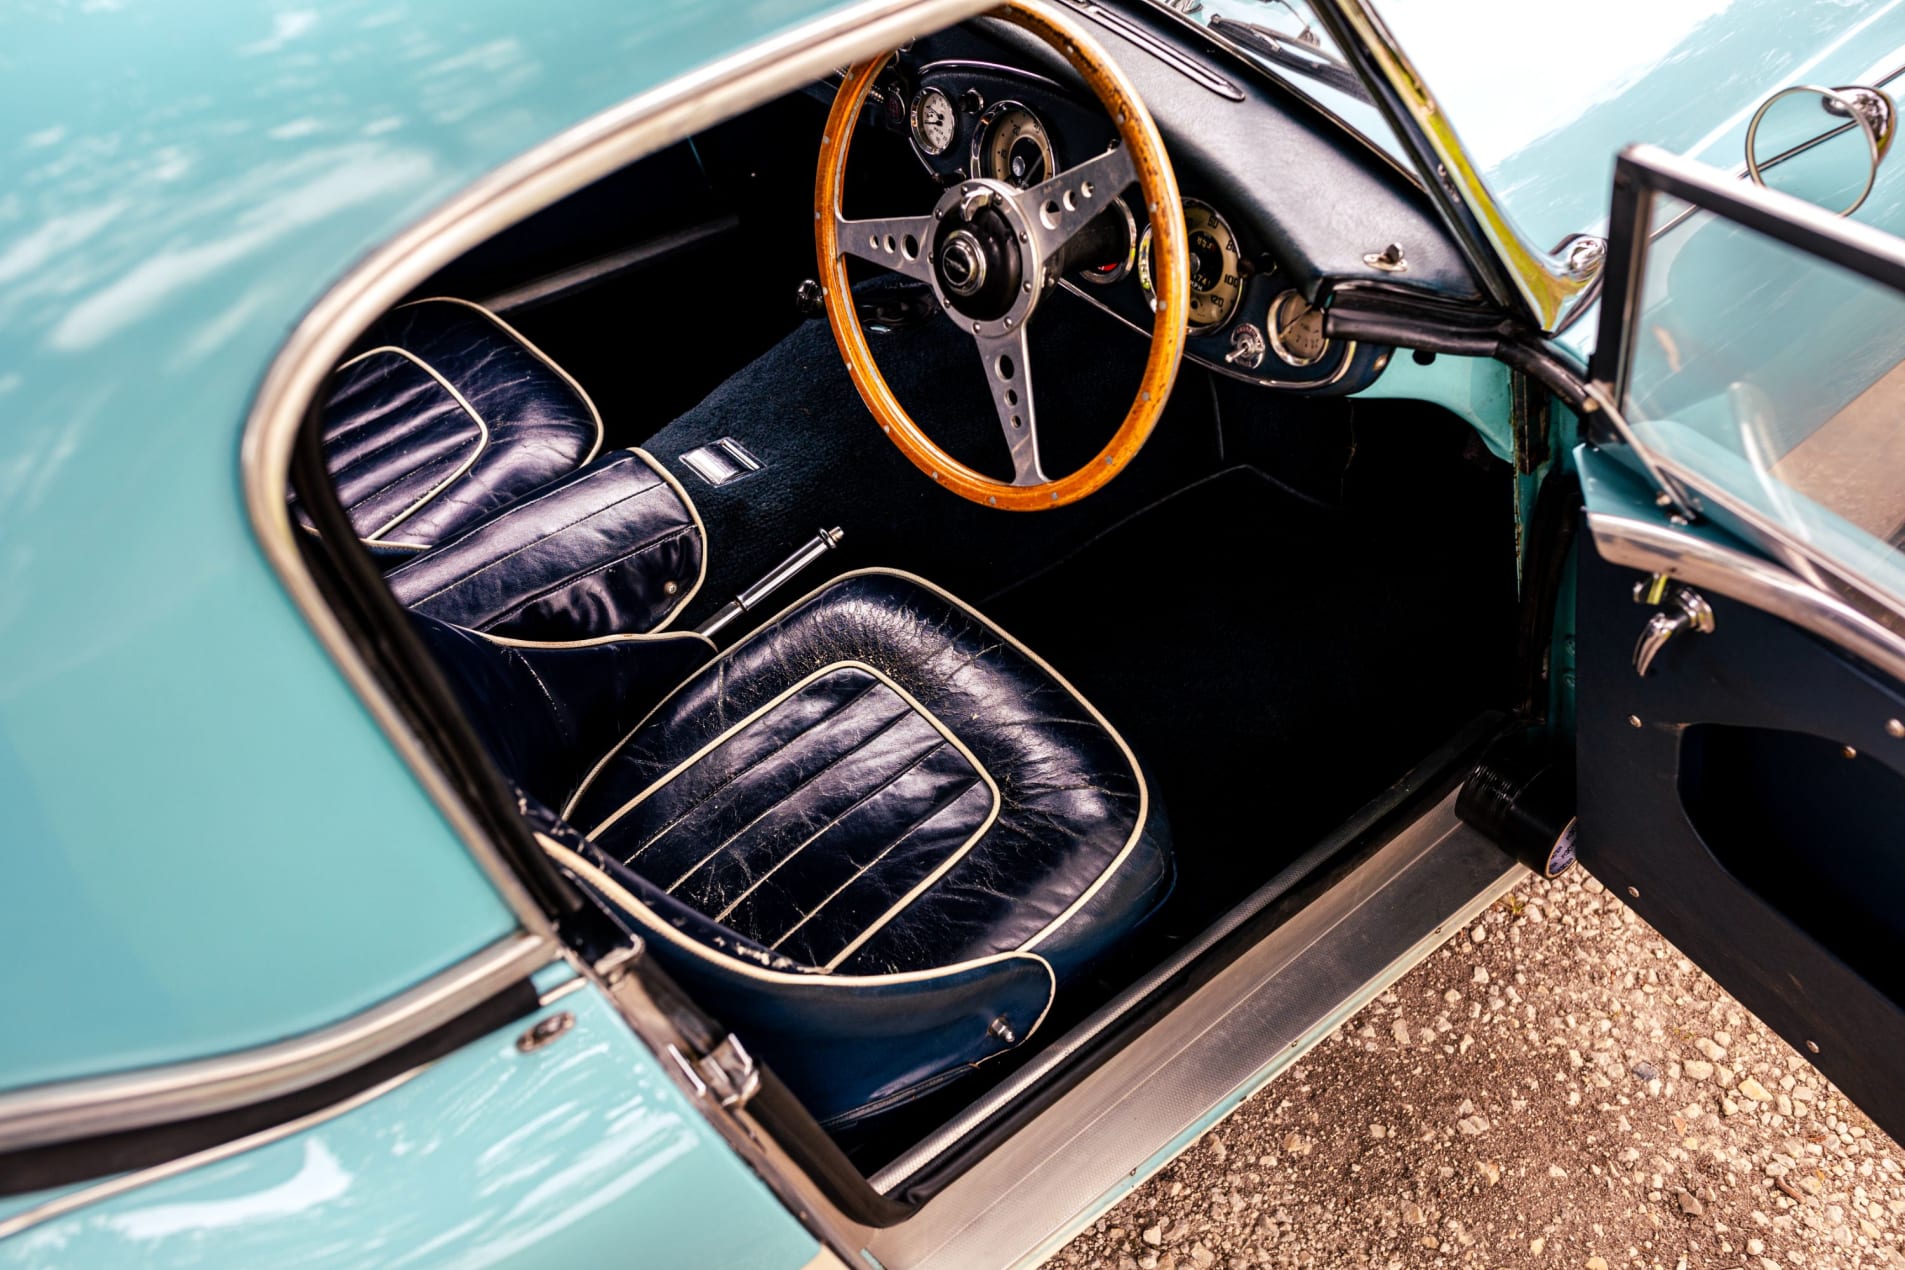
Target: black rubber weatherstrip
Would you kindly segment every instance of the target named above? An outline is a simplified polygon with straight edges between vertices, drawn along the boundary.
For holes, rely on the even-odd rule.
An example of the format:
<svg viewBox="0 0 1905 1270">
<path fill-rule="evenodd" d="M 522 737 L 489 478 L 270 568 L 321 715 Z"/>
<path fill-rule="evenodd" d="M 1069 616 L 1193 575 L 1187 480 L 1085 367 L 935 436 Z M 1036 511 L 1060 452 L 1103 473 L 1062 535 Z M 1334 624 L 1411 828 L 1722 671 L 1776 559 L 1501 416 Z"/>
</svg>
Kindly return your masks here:
<svg viewBox="0 0 1905 1270">
<path fill-rule="evenodd" d="M 525 978 L 433 1031 L 350 1072 L 285 1095 L 219 1113 L 143 1128 L 31 1147 L 0 1154 L 0 1197 L 61 1187 L 162 1164 L 243 1138 L 319 1111 L 454 1052 L 536 1011 L 539 1000 L 535 987 Z"/>
</svg>

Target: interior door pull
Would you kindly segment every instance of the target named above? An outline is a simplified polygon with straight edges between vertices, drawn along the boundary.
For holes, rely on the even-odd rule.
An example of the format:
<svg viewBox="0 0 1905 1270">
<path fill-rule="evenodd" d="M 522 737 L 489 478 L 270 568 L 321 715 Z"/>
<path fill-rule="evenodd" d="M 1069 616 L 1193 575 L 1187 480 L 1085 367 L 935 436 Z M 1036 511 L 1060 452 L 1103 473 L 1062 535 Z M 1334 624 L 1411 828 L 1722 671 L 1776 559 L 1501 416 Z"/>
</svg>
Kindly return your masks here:
<svg viewBox="0 0 1905 1270">
<path fill-rule="evenodd" d="M 1635 586 L 1636 601 L 1659 603 L 1664 607 L 1652 615 L 1637 641 L 1633 656 L 1633 664 L 1638 676 L 1645 677 L 1662 648 L 1676 635 L 1687 630 L 1702 634 L 1712 633 L 1715 623 L 1711 607 L 1699 593 L 1685 586 L 1661 587 L 1657 578 L 1653 583 L 1643 582 Z"/>
</svg>

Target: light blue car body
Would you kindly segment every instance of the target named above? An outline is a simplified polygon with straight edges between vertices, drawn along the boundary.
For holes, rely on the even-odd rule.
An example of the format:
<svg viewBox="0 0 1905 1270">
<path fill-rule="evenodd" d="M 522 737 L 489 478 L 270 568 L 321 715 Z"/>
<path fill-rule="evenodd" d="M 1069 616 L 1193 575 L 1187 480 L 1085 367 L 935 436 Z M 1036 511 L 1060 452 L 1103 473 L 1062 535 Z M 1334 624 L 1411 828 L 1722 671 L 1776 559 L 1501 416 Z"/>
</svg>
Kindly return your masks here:
<svg viewBox="0 0 1905 1270">
<path fill-rule="evenodd" d="M 388 0 L 301 6 L 126 3 L 22 7 L 0 22 L 0 654 L 0 803 L 8 814 L 0 918 L 9 969 L 0 978 L 0 1092 L 200 1058 L 275 1042 L 359 1013 L 508 935 L 518 920 L 434 806 L 289 599 L 253 537 L 239 479 L 240 436 L 263 373 L 300 318 L 357 260 L 497 166 L 600 111 L 839 6 L 832 0 L 741 0 L 717 5 L 581 0 L 531 10 L 500 0 L 424 6 Z M 580 1023 L 558 1046 L 521 1055 L 513 1024 L 360 1106 L 261 1148 L 87 1204 L 0 1242 L 0 1264 L 121 1264 L 145 1259 L 461 1261 L 534 1251 L 563 1262 L 800 1266 L 818 1246 L 680 1094 L 606 1001 L 587 987 L 564 1002 Z M 1905 47 L 1905 5 L 1871 2 L 1794 31 L 1791 5 L 1735 0 L 1707 28 L 1776 37 L 1787 60 L 1767 65 L 1761 38 L 1730 38 L 1688 67 L 1669 49 L 1639 87 L 1583 110 L 1569 126 L 1490 164 L 1513 213 L 1534 230 L 1593 230 L 1606 209 L 1606 170 L 1619 143 L 1704 138 L 1719 162 L 1738 136 L 1713 130 L 1792 73 L 1849 83 L 1870 70 L 1873 47 Z M 1402 358 L 1381 390 L 1452 398 L 1498 447 L 1505 438 L 1500 375 L 1443 372 L 1412 387 Z M 1492 48 L 1473 46 L 1477 67 L 1424 66 L 1453 92 L 1484 81 Z M 0 1223 L 60 1198 L 57 1192 L 0 1199 Z"/>
</svg>

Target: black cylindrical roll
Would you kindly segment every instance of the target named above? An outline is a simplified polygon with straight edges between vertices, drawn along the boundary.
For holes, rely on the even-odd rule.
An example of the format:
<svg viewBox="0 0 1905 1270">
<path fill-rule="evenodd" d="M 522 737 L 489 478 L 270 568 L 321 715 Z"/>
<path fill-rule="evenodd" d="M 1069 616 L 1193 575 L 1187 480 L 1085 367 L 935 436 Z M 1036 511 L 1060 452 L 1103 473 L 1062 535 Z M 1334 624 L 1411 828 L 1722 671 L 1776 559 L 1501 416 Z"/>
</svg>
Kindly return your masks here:
<svg viewBox="0 0 1905 1270">
<path fill-rule="evenodd" d="M 1575 782 L 1572 755 L 1552 744 L 1542 729 L 1532 725 L 1503 735 L 1489 745 L 1457 796 L 1456 810 L 1459 817 L 1509 852 L 1515 859 L 1545 877 L 1557 877 L 1575 863 Z"/>
</svg>

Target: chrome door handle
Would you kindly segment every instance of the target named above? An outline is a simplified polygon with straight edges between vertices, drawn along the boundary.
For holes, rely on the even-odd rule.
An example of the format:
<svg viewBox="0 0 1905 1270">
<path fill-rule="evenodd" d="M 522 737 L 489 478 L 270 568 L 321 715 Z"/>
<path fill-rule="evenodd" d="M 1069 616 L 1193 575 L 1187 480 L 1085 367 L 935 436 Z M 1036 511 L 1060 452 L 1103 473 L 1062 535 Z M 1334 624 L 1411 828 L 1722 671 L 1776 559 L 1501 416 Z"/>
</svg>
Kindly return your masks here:
<svg viewBox="0 0 1905 1270">
<path fill-rule="evenodd" d="M 1652 615 L 1637 641 L 1632 658 L 1638 676 L 1645 677 L 1662 648 L 1676 635 L 1688 629 L 1701 634 L 1711 633 L 1714 628 L 1714 616 L 1711 607 L 1698 592 L 1682 585 L 1671 589 L 1657 601 L 1667 606 Z M 1636 599 L 1644 599 L 1646 583 L 1636 587 Z"/>
</svg>

